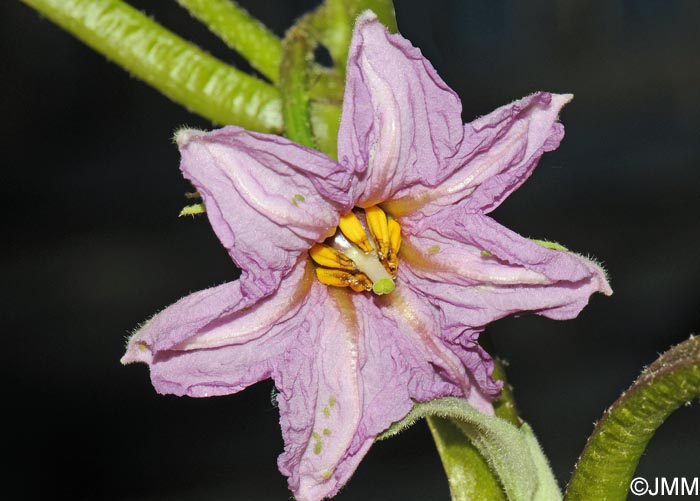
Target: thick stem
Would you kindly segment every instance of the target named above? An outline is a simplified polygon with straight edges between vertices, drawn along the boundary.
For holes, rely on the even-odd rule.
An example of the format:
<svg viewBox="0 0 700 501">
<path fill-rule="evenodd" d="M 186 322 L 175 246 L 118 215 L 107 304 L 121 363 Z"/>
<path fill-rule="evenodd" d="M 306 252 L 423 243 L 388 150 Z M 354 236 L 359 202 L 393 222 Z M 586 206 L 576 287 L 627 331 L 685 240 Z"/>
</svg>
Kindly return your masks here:
<svg viewBox="0 0 700 501">
<path fill-rule="evenodd" d="M 309 72 L 313 60 L 312 56 L 315 45 L 309 24 L 309 15 L 303 18 L 288 31 L 283 42 L 283 55 L 280 73 L 280 87 L 283 103 L 284 133 L 290 139 L 309 148 L 317 148 L 312 128 L 309 89 Z"/>
<path fill-rule="evenodd" d="M 274 83 L 279 82 L 279 71 L 282 54 L 281 41 L 260 22 L 231 0 L 177 0 L 177 2 L 210 29 L 216 35 L 230 47 L 238 52 L 249 61 L 251 65 Z"/>
<path fill-rule="evenodd" d="M 565 499 L 571 501 L 598 499 L 610 501 L 626 499 L 630 483 L 640 458 L 657 429 L 677 407 L 700 396 L 700 336 L 692 338 L 669 350 L 643 372 L 639 378 L 605 413 L 592 434 L 577 464 L 566 493 Z"/>
<path fill-rule="evenodd" d="M 142 13 L 120 0 L 22 0 L 94 49 L 183 106 L 219 124 L 236 124 L 249 129 L 267 132 L 278 132 L 282 128 L 281 99 L 275 88 L 220 61 L 164 28 Z"/>
</svg>

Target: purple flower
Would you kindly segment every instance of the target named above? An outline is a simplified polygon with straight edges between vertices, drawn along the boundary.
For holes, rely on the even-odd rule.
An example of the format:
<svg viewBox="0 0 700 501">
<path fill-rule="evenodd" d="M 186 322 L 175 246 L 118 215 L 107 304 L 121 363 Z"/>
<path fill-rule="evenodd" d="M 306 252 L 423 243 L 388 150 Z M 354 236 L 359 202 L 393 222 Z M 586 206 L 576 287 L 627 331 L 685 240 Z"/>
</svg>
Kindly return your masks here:
<svg viewBox="0 0 700 501">
<path fill-rule="evenodd" d="M 234 393 L 268 377 L 276 382 L 285 448 L 277 463 L 298 500 L 315 500 L 334 495 L 346 482 L 379 433 L 408 413 L 414 403 L 451 395 L 462 397 L 487 414 L 501 387 L 491 376 L 493 362 L 476 341 L 485 324 L 512 313 L 528 311 L 560 320 L 576 316 L 593 292 L 611 293 L 603 271 L 593 262 L 570 252 L 528 240 L 503 227 L 486 215 L 529 177 L 541 155 L 556 148 L 565 133 L 556 116 L 572 96 L 536 93 L 465 125 L 461 121 L 461 103 L 417 49 L 401 36 L 388 34 L 370 11 L 358 18 L 350 48 L 345 95 L 338 142 L 339 162 L 283 138 L 228 127 L 207 133 L 187 129 L 176 135 L 182 156 L 181 170 L 202 195 L 212 227 L 242 272 L 240 280 L 192 294 L 153 317 L 132 336 L 122 362 L 142 361 L 150 365 L 152 382 L 158 392 L 201 397 Z"/>
</svg>

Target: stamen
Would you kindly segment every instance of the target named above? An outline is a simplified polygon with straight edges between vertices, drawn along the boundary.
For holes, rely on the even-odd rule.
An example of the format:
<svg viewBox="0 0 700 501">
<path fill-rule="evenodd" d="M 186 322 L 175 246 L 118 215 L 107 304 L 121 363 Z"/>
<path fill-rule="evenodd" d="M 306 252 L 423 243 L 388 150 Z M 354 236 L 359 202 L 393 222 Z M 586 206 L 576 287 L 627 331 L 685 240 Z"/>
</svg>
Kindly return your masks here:
<svg viewBox="0 0 700 501">
<path fill-rule="evenodd" d="M 340 287 L 349 287 L 356 292 L 370 291 L 373 287 L 372 283 L 366 275 L 360 272 L 353 274 L 345 271 L 332 269 L 322 268 L 319 267 L 315 270 L 318 280 L 325 285 Z"/>
<path fill-rule="evenodd" d="M 347 214 L 340 217 L 339 226 L 340 230 L 347 238 L 364 252 L 372 252 L 373 248 L 369 241 L 365 230 L 357 216 L 352 211 Z"/>
<path fill-rule="evenodd" d="M 390 248 L 387 258 L 387 264 L 389 269 L 388 271 L 395 279 L 398 268 L 398 255 L 401 244 L 401 232 L 399 223 L 393 219 L 388 219 L 388 228 Z"/>
<path fill-rule="evenodd" d="M 400 225 L 376 205 L 365 209 L 366 225 L 353 211 L 341 217 L 339 222 L 338 231 L 324 244 L 315 244 L 308 253 L 316 265 L 316 274 L 319 281 L 324 284 L 337 287 L 349 287 L 356 292 L 371 291 L 378 295 L 387 294 L 394 290 L 398 267 L 398 254 L 401 243 Z"/>
<path fill-rule="evenodd" d="M 339 251 L 329 246 L 322 244 L 316 244 L 309 251 L 310 256 L 314 262 L 321 266 L 328 268 L 335 268 L 354 272 L 358 270 L 352 260 Z"/>
<path fill-rule="evenodd" d="M 373 206 L 365 209 L 365 212 L 368 226 L 372 237 L 375 243 L 377 252 L 380 260 L 384 260 L 388 253 L 389 249 L 389 233 L 386 215 L 382 209 L 377 206 Z"/>
<path fill-rule="evenodd" d="M 338 234 L 333 238 L 333 243 L 348 257 L 354 262 L 358 269 L 362 272 L 371 280 L 375 287 L 373 289 L 375 293 L 380 294 L 391 292 L 395 286 L 392 278 L 379 260 L 376 251 L 367 252 L 363 252 L 350 243 L 342 234 Z M 387 292 L 378 292 L 376 284 L 381 281 L 383 285 L 379 286 L 379 290 Z"/>
</svg>

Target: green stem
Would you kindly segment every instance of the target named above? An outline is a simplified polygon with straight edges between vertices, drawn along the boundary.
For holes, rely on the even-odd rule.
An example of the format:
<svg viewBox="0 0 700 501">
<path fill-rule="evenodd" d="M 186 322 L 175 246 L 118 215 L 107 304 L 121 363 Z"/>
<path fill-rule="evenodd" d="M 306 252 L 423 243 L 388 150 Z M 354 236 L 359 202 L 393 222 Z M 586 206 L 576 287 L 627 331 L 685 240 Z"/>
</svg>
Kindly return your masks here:
<svg viewBox="0 0 700 501">
<path fill-rule="evenodd" d="M 231 48 L 237 51 L 249 61 L 252 66 L 274 83 L 279 83 L 279 69 L 282 56 L 281 41 L 260 22 L 231 0 L 177 0 L 177 2 L 205 25 Z"/>
<path fill-rule="evenodd" d="M 637 381 L 607 410 L 590 437 L 571 478 L 565 498 L 569 501 L 600 499 L 611 501 L 626 499 L 630 483 L 642 453 L 658 428 L 672 412 L 685 403 L 700 397 L 700 336 L 692 338 L 669 350 L 643 372 Z"/>
<path fill-rule="evenodd" d="M 333 59 L 335 66 L 344 77 L 348 52 L 355 20 L 363 11 L 370 9 L 374 11 L 380 21 L 393 33 L 398 32 L 397 28 L 393 0 L 326 0 L 322 7 L 322 21 L 319 25 L 319 34 L 320 40 L 328 49 Z"/>
<path fill-rule="evenodd" d="M 283 55 L 280 76 L 280 89 L 282 94 L 284 126 L 285 134 L 289 139 L 310 148 L 315 148 L 316 144 L 312 128 L 309 92 L 309 69 L 311 65 L 313 51 L 315 44 L 312 39 L 307 15 L 303 18 L 288 31 L 283 42 Z"/>
<path fill-rule="evenodd" d="M 137 10 L 119 0 L 21 0 L 90 46 L 181 105 L 219 124 L 235 124 L 257 131 L 276 132 L 281 129 L 282 123 L 280 95 L 275 88 L 220 61 L 164 28 Z"/>
</svg>

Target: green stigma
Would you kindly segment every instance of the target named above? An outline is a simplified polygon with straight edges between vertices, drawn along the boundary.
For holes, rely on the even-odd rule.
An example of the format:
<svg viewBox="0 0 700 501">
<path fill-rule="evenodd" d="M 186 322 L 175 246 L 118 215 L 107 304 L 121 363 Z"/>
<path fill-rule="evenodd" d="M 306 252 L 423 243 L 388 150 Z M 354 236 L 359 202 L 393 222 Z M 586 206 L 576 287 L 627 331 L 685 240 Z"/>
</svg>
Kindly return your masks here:
<svg viewBox="0 0 700 501">
<path fill-rule="evenodd" d="M 373 284 L 373 292 L 378 295 L 388 294 L 394 290 L 395 286 L 394 281 L 390 278 L 382 278 Z"/>
</svg>

